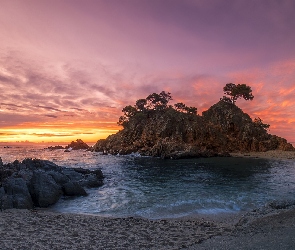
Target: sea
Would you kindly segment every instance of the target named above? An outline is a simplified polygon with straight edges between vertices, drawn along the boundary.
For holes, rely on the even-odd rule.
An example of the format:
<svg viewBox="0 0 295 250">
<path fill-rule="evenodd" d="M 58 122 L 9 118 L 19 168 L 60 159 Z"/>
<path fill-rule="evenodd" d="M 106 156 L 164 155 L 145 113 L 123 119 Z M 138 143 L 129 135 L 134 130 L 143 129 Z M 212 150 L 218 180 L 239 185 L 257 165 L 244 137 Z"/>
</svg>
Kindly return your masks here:
<svg viewBox="0 0 295 250">
<path fill-rule="evenodd" d="M 85 214 L 93 214 L 108 217 L 141 217 L 151 219 L 174 218 L 199 215 L 208 215 L 226 213 L 235 213 L 249 211 L 263 206 L 272 201 L 295 200 L 295 160 L 273 160 L 229 157 L 223 158 L 207 158 L 172 160 L 165 160 L 157 158 L 145 157 L 135 154 L 125 156 L 117 155 L 103 155 L 99 152 L 93 152 L 82 150 L 67 152 L 63 150 L 50 150 L 41 145 L 28 145 L 0 146 L 0 156 L 5 164 L 17 160 L 21 161 L 26 158 L 36 158 L 49 160 L 63 167 L 80 167 L 90 169 L 101 169 L 105 177 L 103 187 L 87 189 L 88 197 L 63 197 L 54 206 L 47 208 L 52 211 Z"/>
</svg>

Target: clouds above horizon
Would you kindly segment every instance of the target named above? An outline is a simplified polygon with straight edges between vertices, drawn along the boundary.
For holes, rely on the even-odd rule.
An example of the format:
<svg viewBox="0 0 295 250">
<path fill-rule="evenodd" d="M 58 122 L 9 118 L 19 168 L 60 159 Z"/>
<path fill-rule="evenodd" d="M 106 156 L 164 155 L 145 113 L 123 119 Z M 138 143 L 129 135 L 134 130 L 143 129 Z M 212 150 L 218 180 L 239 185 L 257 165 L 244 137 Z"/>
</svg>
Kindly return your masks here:
<svg viewBox="0 0 295 250">
<path fill-rule="evenodd" d="M 61 133 L 67 129 L 102 129 L 114 131 L 122 108 L 140 98 L 145 98 L 148 94 L 164 90 L 171 92 L 175 102 L 181 101 L 191 106 L 196 106 L 200 112 L 208 108 L 222 97 L 222 88 L 228 82 L 245 83 L 251 86 L 255 97 L 252 102 L 238 101 L 238 105 L 253 118 L 258 116 L 266 122 L 271 124 L 271 132 L 295 142 L 295 104 L 294 100 L 295 88 L 295 32 L 295 1 L 220 1 L 216 0 L 204 1 L 186 0 L 182 1 L 166 0 L 159 1 L 149 0 L 101 1 L 59 0 L 47 1 L 0 1 L 3 7 L 0 11 L 0 89 L 0 128 L 15 128 L 19 126 L 30 128 L 50 127 Z M 35 134 L 55 134 L 41 131 Z"/>
</svg>

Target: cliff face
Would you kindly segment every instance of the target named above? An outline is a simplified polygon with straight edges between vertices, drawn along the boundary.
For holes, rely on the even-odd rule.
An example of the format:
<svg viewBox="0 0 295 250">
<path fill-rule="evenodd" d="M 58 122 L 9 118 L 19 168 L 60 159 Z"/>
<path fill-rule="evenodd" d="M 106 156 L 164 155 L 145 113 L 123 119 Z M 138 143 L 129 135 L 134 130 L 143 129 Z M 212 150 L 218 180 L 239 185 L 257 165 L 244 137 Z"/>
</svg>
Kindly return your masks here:
<svg viewBox="0 0 295 250">
<path fill-rule="evenodd" d="M 110 136 L 106 139 L 98 141 L 94 147 L 94 151 L 102 151 L 114 154 L 128 154 L 134 152 L 138 152 L 144 155 L 174 158 L 205 156 L 226 155 L 226 152 L 249 151 L 263 151 L 279 149 L 282 150 L 295 150 L 293 146 L 284 139 L 267 133 L 266 129 L 258 122 L 253 122 L 251 118 L 239 108 L 233 104 L 220 101 L 203 113 L 202 116 L 191 114 L 183 113 L 171 108 L 164 110 L 151 112 L 136 119 L 130 119 L 127 126 L 116 134 Z"/>
</svg>

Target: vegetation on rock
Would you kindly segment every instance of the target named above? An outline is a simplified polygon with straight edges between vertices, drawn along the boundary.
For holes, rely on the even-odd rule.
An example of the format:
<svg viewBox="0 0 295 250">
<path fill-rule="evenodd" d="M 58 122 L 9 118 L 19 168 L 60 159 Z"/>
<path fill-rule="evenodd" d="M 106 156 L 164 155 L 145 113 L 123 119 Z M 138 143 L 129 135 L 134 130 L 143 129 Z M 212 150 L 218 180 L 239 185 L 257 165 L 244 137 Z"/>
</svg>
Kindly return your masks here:
<svg viewBox="0 0 295 250">
<path fill-rule="evenodd" d="M 255 151 L 263 151 L 279 149 L 282 150 L 295 150 L 293 146 L 284 139 L 267 133 L 268 124 L 264 124 L 259 117 L 252 120 L 249 115 L 245 113 L 234 104 L 237 99 L 242 97 L 246 100 L 252 100 L 253 98 L 251 87 L 244 85 L 227 84 L 228 94 L 232 98 L 225 97 L 211 107 L 200 115 L 197 114 L 197 108 L 193 107 L 188 107 L 182 103 L 177 103 L 173 106 L 168 104 L 172 99 L 171 94 L 163 91 L 159 94 L 153 93 L 146 98 L 137 100 L 134 106 L 129 105 L 122 109 L 123 115 L 119 119 L 118 124 L 122 125 L 123 129 L 116 134 L 110 136 L 106 139 L 100 140 L 92 147 L 96 151 L 102 151 L 106 153 L 117 154 L 128 154 L 133 152 L 137 152 L 143 155 L 154 156 L 165 158 L 178 158 L 220 156 L 227 156 L 228 152 Z"/>
<path fill-rule="evenodd" d="M 246 100 L 253 100 L 254 98 L 253 94 L 252 96 L 252 91 L 251 87 L 246 85 L 247 84 L 240 84 L 228 83 L 228 85 L 227 83 L 223 89 L 224 93 L 225 94 L 231 97 L 229 97 L 223 96 L 222 100 L 228 102 L 230 102 L 234 104 L 238 100 L 236 99 L 242 98 Z"/>
<path fill-rule="evenodd" d="M 197 108 L 193 107 L 188 107 L 182 103 L 177 103 L 173 106 L 168 104 L 171 99 L 172 101 L 172 95 L 168 92 L 163 91 L 159 94 L 155 93 L 151 94 L 144 99 L 137 100 L 134 106 L 128 105 L 122 109 L 123 115 L 119 119 L 118 124 L 126 128 L 132 123 L 140 124 L 143 120 L 152 118 L 158 115 L 165 115 L 165 114 L 169 116 L 174 115 L 181 113 L 186 113 L 190 115 L 197 115 Z"/>
</svg>

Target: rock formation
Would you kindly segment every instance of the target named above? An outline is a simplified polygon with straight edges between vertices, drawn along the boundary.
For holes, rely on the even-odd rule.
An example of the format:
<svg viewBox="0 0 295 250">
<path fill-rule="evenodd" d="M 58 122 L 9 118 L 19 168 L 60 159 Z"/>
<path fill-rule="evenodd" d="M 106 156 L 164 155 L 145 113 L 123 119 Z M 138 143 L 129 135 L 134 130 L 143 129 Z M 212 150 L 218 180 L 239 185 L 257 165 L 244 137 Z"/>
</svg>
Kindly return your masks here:
<svg viewBox="0 0 295 250">
<path fill-rule="evenodd" d="M 222 156 L 228 156 L 230 152 L 264 151 L 273 150 L 295 150 L 293 146 L 284 139 L 267 133 L 267 125 L 262 123 L 260 119 L 253 121 L 250 117 L 234 104 L 222 100 L 203 112 L 202 116 L 194 114 L 183 113 L 169 106 L 167 108 L 159 110 L 148 110 L 145 112 L 138 112 L 125 123 L 123 129 L 117 133 L 97 142 L 93 148 L 96 151 L 102 151 L 105 153 L 118 154 L 129 154 L 133 152 L 137 152 L 143 155 L 154 156 L 165 158 L 178 158 L 199 157 Z"/>
<path fill-rule="evenodd" d="M 73 150 L 85 149 L 89 149 L 90 147 L 84 142 L 80 139 L 75 140 L 77 141 L 72 141 L 70 144 L 65 147 L 65 149 L 67 149 L 71 148 Z"/>
<path fill-rule="evenodd" d="M 30 209 L 34 207 L 47 207 L 57 202 L 62 195 L 69 196 L 87 196 L 86 188 L 98 187 L 103 185 L 103 175 L 101 170 L 93 170 L 77 168 L 63 168 L 47 160 L 31 159 L 26 159 L 21 162 L 16 160 L 13 163 L 3 164 L 0 157 L 0 209 L 19 208 L 23 208 Z"/>
</svg>

